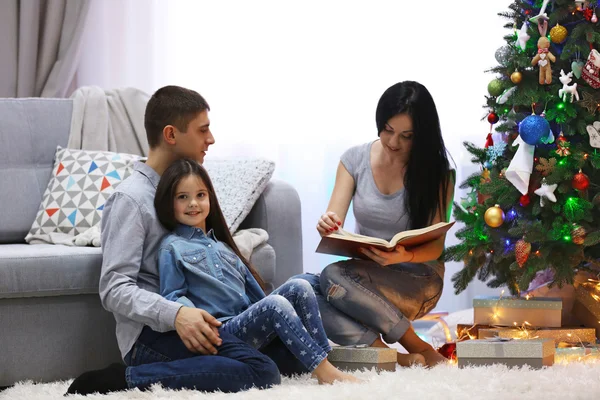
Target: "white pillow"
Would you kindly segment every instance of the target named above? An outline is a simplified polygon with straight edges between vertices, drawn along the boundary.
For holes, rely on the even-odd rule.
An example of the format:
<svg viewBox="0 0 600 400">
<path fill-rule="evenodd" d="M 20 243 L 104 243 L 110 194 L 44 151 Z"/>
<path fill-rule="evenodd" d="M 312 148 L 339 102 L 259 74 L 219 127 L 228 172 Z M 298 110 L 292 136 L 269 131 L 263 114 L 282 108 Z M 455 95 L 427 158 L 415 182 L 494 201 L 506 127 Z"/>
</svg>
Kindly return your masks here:
<svg viewBox="0 0 600 400">
<path fill-rule="evenodd" d="M 226 159 L 206 159 L 203 165 L 207 171 L 215 188 L 215 191 L 228 226 L 231 233 L 235 232 L 250 212 L 255 203 L 262 193 L 272 176 L 274 171 L 275 165 L 273 161 L 263 159 L 230 158 Z"/>
</svg>

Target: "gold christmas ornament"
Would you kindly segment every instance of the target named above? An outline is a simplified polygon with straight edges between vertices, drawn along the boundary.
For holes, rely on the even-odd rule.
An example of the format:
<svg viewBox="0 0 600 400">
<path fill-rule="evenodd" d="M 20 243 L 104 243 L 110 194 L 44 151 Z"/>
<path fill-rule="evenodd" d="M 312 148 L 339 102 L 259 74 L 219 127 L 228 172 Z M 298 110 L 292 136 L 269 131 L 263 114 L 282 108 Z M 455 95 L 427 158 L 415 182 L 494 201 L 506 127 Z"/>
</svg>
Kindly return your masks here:
<svg viewBox="0 0 600 400">
<path fill-rule="evenodd" d="M 576 224 L 573 224 L 573 228 L 571 232 L 571 236 L 572 240 L 573 243 L 579 245 L 583 244 L 587 233 L 585 229 L 581 226 Z"/>
<path fill-rule="evenodd" d="M 522 80 L 522 76 L 521 72 L 517 71 L 516 71 L 512 73 L 510 77 L 511 81 L 515 84 L 519 84 Z"/>
<path fill-rule="evenodd" d="M 487 225 L 493 228 L 497 228 L 503 224 L 505 217 L 503 210 L 496 203 L 496 205 L 487 209 L 484 215 L 484 219 Z"/>
<path fill-rule="evenodd" d="M 558 24 L 557 25 L 553 27 L 550 31 L 550 38 L 552 42 L 557 44 L 561 43 L 566 39 L 568 35 L 568 31 L 565 27 Z"/>
</svg>

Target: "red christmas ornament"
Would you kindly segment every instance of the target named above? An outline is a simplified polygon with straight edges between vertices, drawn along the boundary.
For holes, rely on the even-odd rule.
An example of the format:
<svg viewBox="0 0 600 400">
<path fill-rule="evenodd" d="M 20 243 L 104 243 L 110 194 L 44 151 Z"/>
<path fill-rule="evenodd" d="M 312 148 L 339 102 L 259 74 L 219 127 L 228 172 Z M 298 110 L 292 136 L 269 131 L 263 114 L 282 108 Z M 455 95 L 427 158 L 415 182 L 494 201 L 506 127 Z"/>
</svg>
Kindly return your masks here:
<svg viewBox="0 0 600 400">
<path fill-rule="evenodd" d="M 584 17 L 589 21 L 591 20 L 594 13 L 592 9 L 590 8 L 586 8 L 583 12 Z"/>
<path fill-rule="evenodd" d="M 572 187 L 575 189 L 582 191 L 586 190 L 589 186 L 590 182 L 588 176 L 583 173 L 579 169 L 579 173 L 575 174 L 572 180 Z"/>
<path fill-rule="evenodd" d="M 531 244 L 527 242 L 522 239 L 521 239 L 516 243 L 515 248 L 515 252 L 516 260 L 520 267 L 522 268 L 523 266 L 526 262 L 531 251 Z"/>
<path fill-rule="evenodd" d="M 521 206 L 523 207 L 527 207 L 530 203 L 530 198 L 528 194 L 526 194 L 521 196 L 519 201 Z"/>
<path fill-rule="evenodd" d="M 486 150 L 487 148 L 494 145 L 493 139 L 492 138 L 492 134 L 490 133 L 489 132 L 486 138 L 485 146 Z"/>
<path fill-rule="evenodd" d="M 454 342 L 448 342 L 443 345 L 439 348 L 437 350 L 441 355 L 450 360 L 455 360 L 456 358 L 456 343 Z"/>
<path fill-rule="evenodd" d="M 490 124 L 494 124 L 498 122 L 499 120 L 499 118 L 497 114 L 493 112 L 490 112 L 488 115 L 487 119 Z"/>
</svg>

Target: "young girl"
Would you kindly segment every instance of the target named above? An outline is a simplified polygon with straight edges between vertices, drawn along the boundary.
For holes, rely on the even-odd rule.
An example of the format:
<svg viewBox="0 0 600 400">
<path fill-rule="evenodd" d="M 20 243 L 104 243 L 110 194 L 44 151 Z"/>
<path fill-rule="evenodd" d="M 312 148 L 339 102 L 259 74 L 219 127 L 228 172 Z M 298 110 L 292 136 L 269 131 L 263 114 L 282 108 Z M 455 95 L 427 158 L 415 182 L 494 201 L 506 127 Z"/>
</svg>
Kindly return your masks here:
<svg viewBox="0 0 600 400">
<path fill-rule="evenodd" d="M 173 163 L 163 174 L 156 191 L 155 206 L 159 220 L 171 232 L 163 239 L 159 251 L 160 292 L 167 299 L 181 303 L 185 306 L 203 308 L 224 324 L 220 328 L 238 337 L 258 349 L 265 347 L 276 335 L 321 384 L 337 381 L 359 381 L 352 376 L 341 372 L 327 360 L 327 353 L 331 350 L 321 320 L 315 294 L 310 284 L 302 280 L 291 280 L 266 297 L 263 291 L 264 284 L 258 273 L 241 254 L 232 238 L 216 197 L 214 189 L 206 170 L 193 159 L 181 159 Z"/>
</svg>

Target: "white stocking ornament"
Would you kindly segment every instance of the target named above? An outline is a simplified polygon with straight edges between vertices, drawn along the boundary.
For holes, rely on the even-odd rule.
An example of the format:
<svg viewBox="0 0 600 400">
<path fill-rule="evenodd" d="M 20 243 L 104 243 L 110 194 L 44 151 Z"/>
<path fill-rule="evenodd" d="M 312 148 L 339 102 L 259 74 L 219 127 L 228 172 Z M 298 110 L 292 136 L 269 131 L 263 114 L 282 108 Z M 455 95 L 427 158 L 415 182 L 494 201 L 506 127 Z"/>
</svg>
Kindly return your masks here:
<svg viewBox="0 0 600 400">
<path fill-rule="evenodd" d="M 600 121 L 595 121 L 592 125 L 588 125 L 586 128 L 587 132 L 588 132 L 590 145 L 591 146 L 595 148 L 600 148 Z"/>
</svg>

